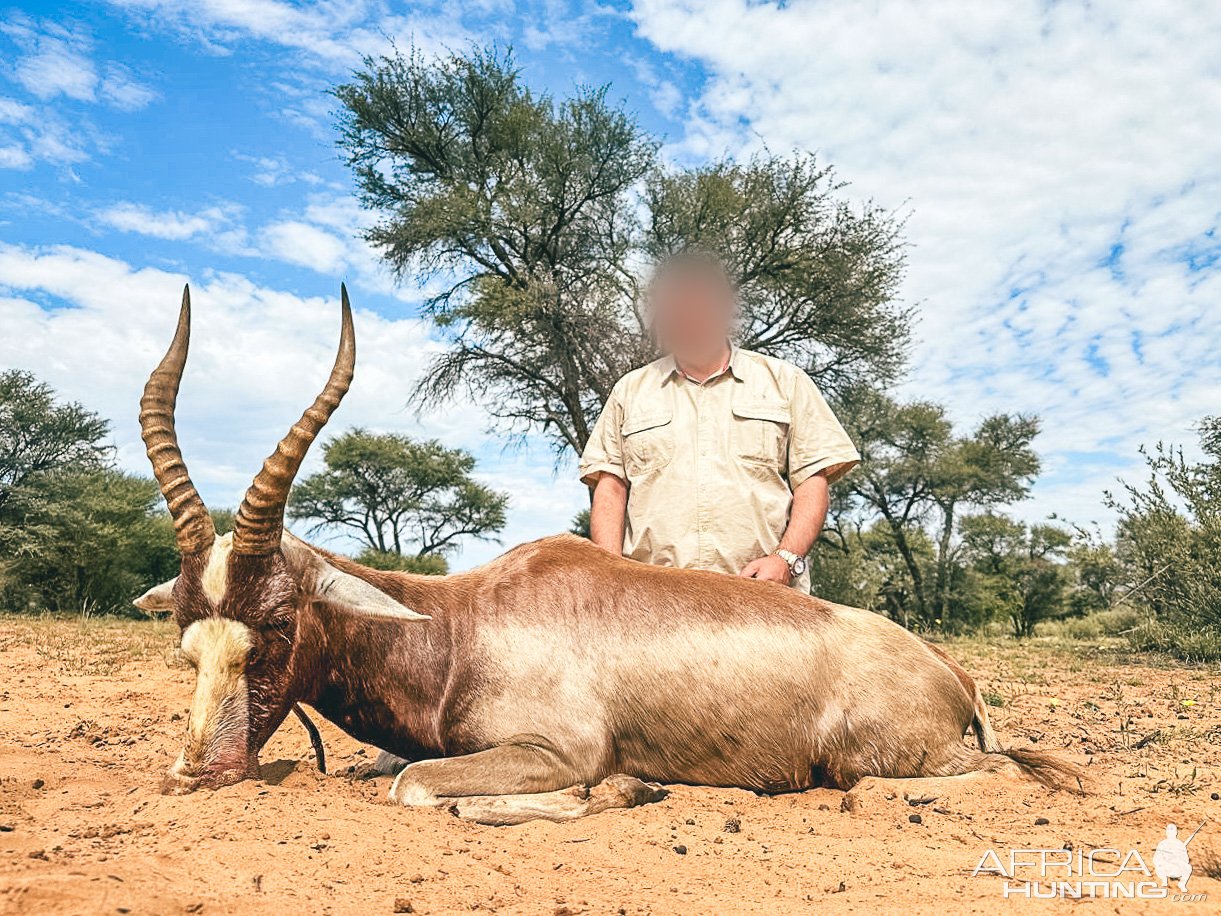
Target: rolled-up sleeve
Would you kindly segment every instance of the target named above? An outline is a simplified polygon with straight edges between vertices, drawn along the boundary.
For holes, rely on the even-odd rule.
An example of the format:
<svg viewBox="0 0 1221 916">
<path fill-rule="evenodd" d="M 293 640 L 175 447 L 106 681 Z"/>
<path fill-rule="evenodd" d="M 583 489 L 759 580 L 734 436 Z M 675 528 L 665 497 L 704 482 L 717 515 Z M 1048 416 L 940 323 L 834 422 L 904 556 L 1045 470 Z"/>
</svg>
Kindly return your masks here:
<svg viewBox="0 0 1221 916">
<path fill-rule="evenodd" d="M 582 454 L 579 465 L 580 480 L 592 488 L 601 473 L 610 473 L 626 481 L 627 475 L 624 467 L 621 429 L 623 413 L 620 386 L 617 385 L 606 402 Z"/>
<path fill-rule="evenodd" d="M 791 419 L 788 456 L 789 484 L 792 489 L 822 471 L 830 482 L 836 482 L 860 463 L 859 453 L 813 381 L 802 372 L 797 378 L 791 402 Z"/>
</svg>

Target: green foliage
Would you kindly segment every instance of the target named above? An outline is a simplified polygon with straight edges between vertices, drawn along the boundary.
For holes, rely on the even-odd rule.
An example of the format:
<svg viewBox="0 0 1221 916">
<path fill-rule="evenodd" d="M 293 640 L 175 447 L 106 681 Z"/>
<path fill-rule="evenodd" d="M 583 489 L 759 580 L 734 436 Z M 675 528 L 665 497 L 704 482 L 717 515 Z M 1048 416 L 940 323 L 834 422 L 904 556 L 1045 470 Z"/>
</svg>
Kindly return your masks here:
<svg viewBox="0 0 1221 916">
<path fill-rule="evenodd" d="M 389 571 L 395 571 L 429 575 L 445 575 L 448 571 L 448 564 L 445 557 L 435 554 L 421 556 L 405 555 L 389 551 L 383 551 L 367 548 L 355 557 L 356 562 L 374 569 Z"/>
<path fill-rule="evenodd" d="M 417 441 L 402 435 L 371 433 L 354 428 L 328 441 L 323 447 L 325 469 L 299 482 L 291 494 L 287 512 L 292 519 L 315 521 L 315 527 L 336 526 L 354 531 L 369 548 L 382 554 L 406 554 L 411 547 L 418 557 L 442 556 L 456 549 L 464 537 L 491 541 L 504 525 L 508 497 L 477 482 L 470 476 L 476 463 L 472 455 L 460 449 L 449 449 L 434 441 Z"/>
<path fill-rule="evenodd" d="M 172 525 L 160 511 L 161 495 L 153 481 L 106 468 L 46 474 L 35 484 L 27 484 L 20 526 L 6 526 L 0 533 L 6 554 L 15 558 L 9 572 L 4 603 L 18 609 L 126 611 L 132 598 L 147 588 L 176 574 L 178 561 Z"/>
<path fill-rule="evenodd" d="M 0 558 L 0 605 L 10 610 L 127 611 L 131 599 L 149 586 L 173 575 L 178 565 L 173 531 L 167 516 L 161 512 L 159 491 L 152 481 L 112 469 L 112 448 L 105 442 L 110 424 L 77 403 L 58 403 L 52 389 L 25 372 L 11 371 L 0 374 Z"/>
<path fill-rule="evenodd" d="M 570 532 L 578 535 L 587 539 L 591 537 L 591 514 L 589 509 L 582 509 L 574 517 L 570 526 Z"/>
<path fill-rule="evenodd" d="M 1039 636 L 1069 640 L 1086 640 L 1123 639 L 1143 622 L 1143 615 L 1140 611 L 1123 605 L 1113 608 L 1095 611 L 1083 616 L 1067 616 L 1047 621 L 1040 625 Z"/>
<path fill-rule="evenodd" d="M 835 526 L 833 521 L 808 556 L 811 581 L 817 596 L 840 604 L 877 610 L 889 610 L 886 604 L 892 584 L 893 548 L 889 539 L 874 532 L 860 532 L 857 528 Z"/>
<path fill-rule="evenodd" d="M 338 87 L 340 140 L 365 205 L 381 217 L 368 236 L 400 277 L 413 274 L 445 284 L 428 311 L 450 343 L 416 395 L 420 403 L 439 403 L 464 388 L 483 403 L 499 429 L 514 434 L 543 433 L 561 450 L 581 451 L 601 407 L 618 377 L 656 355 L 645 321 L 640 274 L 646 262 L 687 246 L 712 247 L 724 256 L 742 286 L 743 344 L 798 361 L 830 392 L 858 383 L 882 384 L 896 377 L 906 356 L 911 315 L 892 303 L 905 267 L 898 223 L 878 207 L 847 205 L 831 172 L 806 156 L 770 157 L 685 170 L 665 167 L 655 154 L 658 145 L 604 89 L 583 89 L 562 100 L 533 92 L 523 83 L 510 55 L 490 50 L 426 60 L 419 52 L 367 60 L 351 82 Z"/>
<path fill-rule="evenodd" d="M 877 518 L 872 535 L 887 538 L 890 555 L 885 568 L 884 606 L 894 618 L 918 629 L 971 627 L 1001 611 L 993 593 L 980 591 L 979 582 L 968 585 L 960 559 L 959 514 L 967 510 L 991 510 L 1024 498 L 1039 469 L 1039 459 L 1031 446 L 1040 426 L 1035 418 L 1018 415 L 987 416 L 969 435 L 956 435 L 943 406 L 923 401 L 902 403 L 872 389 L 856 388 L 847 393 L 840 410 L 862 456 L 862 464 L 845 482 L 845 494 L 833 511 L 834 524 L 842 526 L 846 520 L 860 528 Z"/>
<path fill-rule="evenodd" d="M 77 403 L 56 403 L 53 390 L 27 372 L 10 369 L 0 374 L 0 512 L 5 511 L 10 501 L 40 475 L 67 468 L 82 470 L 107 466 L 113 450 L 103 442 L 109 432 L 109 423 Z"/>
<path fill-rule="evenodd" d="M 1188 461 L 1183 451 L 1160 443 L 1145 455 L 1150 474 L 1143 486 L 1125 484 L 1123 497 L 1110 496 L 1110 504 L 1120 513 L 1116 555 L 1127 573 L 1123 601 L 1146 610 L 1148 619 L 1132 635 L 1138 645 L 1165 650 L 1190 658 L 1221 658 L 1221 416 L 1203 420 L 1200 429 L 1202 461 Z"/>
<path fill-rule="evenodd" d="M 979 616 L 970 622 L 977 625 L 990 617 L 1009 620 L 1014 636 L 1022 638 L 1034 635 L 1036 626 L 1042 621 L 1063 615 L 1067 611 L 1066 592 L 1070 580 L 1064 560 L 1072 542 L 1071 533 L 1059 527 L 1044 524 L 1029 526 L 1000 515 L 985 513 L 964 518 L 961 523 L 963 555 L 968 564 L 967 593 L 970 597 L 968 605 Z"/>
<path fill-rule="evenodd" d="M 1107 612 L 1115 606 L 1120 597 L 1122 587 L 1126 580 L 1126 573 L 1115 546 L 1098 536 L 1079 531 L 1067 555 L 1070 571 L 1073 577 L 1073 586 L 1069 598 L 1070 610 L 1074 615 L 1097 614 Z"/>
</svg>

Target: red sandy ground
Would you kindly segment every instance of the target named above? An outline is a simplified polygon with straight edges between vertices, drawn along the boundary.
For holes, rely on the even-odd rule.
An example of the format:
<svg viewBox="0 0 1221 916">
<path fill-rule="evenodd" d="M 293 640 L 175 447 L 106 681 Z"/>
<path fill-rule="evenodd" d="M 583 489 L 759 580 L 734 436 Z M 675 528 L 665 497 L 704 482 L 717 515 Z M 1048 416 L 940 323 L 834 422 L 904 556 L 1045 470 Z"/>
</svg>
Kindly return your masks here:
<svg viewBox="0 0 1221 916">
<path fill-rule="evenodd" d="M 316 774 L 307 737 L 291 716 L 263 753 L 263 779 L 178 799 L 157 794 L 161 774 L 176 754 L 193 678 L 174 653 L 175 630 L 166 624 L 0 618 L 0 912 L 75 914 L 496 912 L 558 914 L 873 912 L 1004 913 L 1009 907 L 1112 912 L 1221 913 L 1221 694 L 1217 669 L 1127 659 L 1119 649 L 975 642 L 949 645 L 989 694 L 998 733 L 1008 742 L 1059 750 L 1089 768 L 1093 793 L 1086 798 L 998 780 L 940 791 L 935 799 L 918 805 L 882 790 L 859 792 L 854 807 L 832 789 L 768 798 L 741 791 L 676 786 L 664 802 L 569 823 L 492 828 L 464 823 L 442 811 L 398 808 L 385 802 L 389 779 L 361 777 L 375 753 L 321 721 L 333 775 Z M 1207 901 L 1062 900 L 1041 904 L 1001 899 L 1002 877 L 970 875 L 987 848 L 1137 848 L 1148 861 L 1169 820 L 1189 831 L 1211 818 L 1190 848 L 1197 870 L 1188 887 Z"/>
</svg>

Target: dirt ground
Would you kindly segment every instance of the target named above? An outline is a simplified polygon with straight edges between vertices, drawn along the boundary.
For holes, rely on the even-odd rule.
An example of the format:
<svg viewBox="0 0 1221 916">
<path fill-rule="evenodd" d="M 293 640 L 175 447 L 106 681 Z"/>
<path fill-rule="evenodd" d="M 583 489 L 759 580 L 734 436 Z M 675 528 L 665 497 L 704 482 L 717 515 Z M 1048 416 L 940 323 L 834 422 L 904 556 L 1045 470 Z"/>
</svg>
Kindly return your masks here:
<svg viewBox="0 0 1221 916">
<path fill-rule="evenodd" d="M 73 914 L 490 912 L 560 914 L 873 912 L 999 913 L 1008 905 L 1089 909 L 1093 912 L 1221 912 L 1221 682 L 1218 670 L 1128 657 L 1116 646 L 958 642 L 946 647 L 980 680 L 1003 742 L 1058 750 L 1088 768 L 1092 793 L 1085 797 L 997 779 L 899 795 L 882 785 L 853 793 L 825 790 L 768 798 L 741 791 L 676 786 L 663 802 L 568 823 L 496 828 L 467 824 L 442 811 L 398 808 L 384 801 L 390 780 L 363 776 L 375 754 L 321 720 L 332 775 L 318 775 L 305 731 L 291 716 L 263 752 L 263 779 L 182 798 L 158 795 L 161 774 L 176 755 L 193 682 L 176 653 L 176 630 L 168 623 L 0 619 L 0 912 Z M 1003 899 L 1004 876 L 971 873 L 990 847 L 1007 863 L 1010 849 L 1109 849 L 1098 861 L 1114 863 L 1134 847 L 1151 867 L 1153 847 L 1173 821 L 1187 834 L 1209 818 L 1189 849 L 1196 870 L 1187 889 L 1196 900 L 1061 899 L 1044 905 Z M 1028 869 L 1015 874 L 1010 893 L 1038 875 Z"/>
</svg>

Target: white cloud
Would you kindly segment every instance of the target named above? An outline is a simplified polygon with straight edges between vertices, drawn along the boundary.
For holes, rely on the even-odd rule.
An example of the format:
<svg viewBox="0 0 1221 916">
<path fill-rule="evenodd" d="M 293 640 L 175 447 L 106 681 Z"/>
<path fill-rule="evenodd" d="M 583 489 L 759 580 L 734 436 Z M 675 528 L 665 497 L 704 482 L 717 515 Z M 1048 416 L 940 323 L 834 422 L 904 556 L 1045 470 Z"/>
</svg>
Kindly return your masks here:
<svg viewBox="0 0 1221 916">
<path fill-rule="evenodd" d="M 104 78 L 100 82 L 100 96 L 114 107 L 124 111 L 136 111 L 145 107 L 157 98 L 157 93 L 149 87 L 135 80 L 126 68 L 112 63 L 107 65 Z"/>
<path fill-rule="evenodd" d="M 314 186 L 324 184 L 324 179 L 315 172 L 295 167 L 286 158 L 275 156 L 252 156 L 234 152 L 234 158 L 251 165 L 255 169 L 251 179 L 255 184 L 265 187 L 274 187 L 298 182 Z"/>
<path fill-rule="evenodd" d="M 0 124 L 21 124 L 26 123 L 34 116 L 34 110 L 29 106 L 9 98 L 0 97 Z"/>
<path fill-rule="evenodd" d="M 49 100 L 61 95 L 80 102 L 105 101 L 120 109 L 130 111 L 144 107 L 157 96 L 154 91 L 136 81 L 124 66 L 112 62 L 106 63 L 101 73 L 93 57 L 93 41 L 89 35 L 50 21 L 38 23 L 18 14 L 0 28 L 18 50 L 12 66 L 12 78 L 37 99 Z"/>
<path fill-rule="evenodd" d="M 6 62 L 0 72 L 33 100 L 35 105 L 0 96 L 0 168 L 28 169 L 40 162 L 66 167 L 87 160 L 93 150 L 106 150 L 110 141 L 96 129 L 80 106 L 102 104 L 128 112 L 146 107 L 157 95 L 152 89 L 137 81 L 123 64 L 94 61 L 91 35 L 51 21 L 37 22 L 19 13 L 10 13 L 0 24 L 0 58 Z M 69 168 L 64 171 L 65 177 L 78 182 L 78 175 Z"/>
<path fill-rule="evenodd" d="M 4 167 L 25 169 L 30 167 L 39 159 L 59 164 L 70 164 L 88 158 L 83 148 L 86 141 L 93 139 L 86 125 L 79 125 L 75 135 L 67 127 L 62 120 L 56 116 L 10 98 L 0 97 L 0 145 L 6 150 L 0 160 Z"/>
<path fill-rule="evenodd" d="M 231 46 L 245 39 L 257 39 L 302 52 L 302 57 L 332 70 L 355 66 L 364 55 L 384 53 L 390 48 L 389 36 L 411 36 L 414 45 L 433 51 L 464 44 L 473 37 L 460 23 L 460 4 L 421 4 L 405 13 L 390 13 L 384 5 L 366 0 L 326 1 L 309 4 L 264 0 L 236 3 L 225 0 L 111 0 L 111 4 L 146 19 L 152 26 L 173 28 L 218 53 L 228 53 Z"/>
<path fill-rule="evenodd" d="M 265 456 L 315 396 L 333 360 L 338 331 L 338 297 L 305 297 L 257 285 L 238 274 L 218 274 L 192 280 L 193 330 L 190 360 L 184 378 L 178 411 L 180 440 L 193 476 L 207 502 L 217 507 L 235 505 Z M 185 276 L 153 268 L 138 268 L 96 252 L 65 246 L 39 248 L 0 244 L 0 367 L 30 368 L 67 398 L 79 401 L 112 420 L 121 463 L 133 471 L 148 473 L 135 415 L 147 373 L 161 356 L 171 336 Z M 550 455 L 502 454 L 500 443 L 482 434 L 487 418 L 477 405 L 462 400 L 421 420 L 405 408 L 409 394 L 440 344 L 430 340 L 425 323 L 417 319 L 389 320 L 361 307 L 360 289 L 352 288 L 358 343 L 358 364 L 353 386 L 334 420 L 332 433 L 353 425 L 435 438 L 478 454 L 480 479 L 511 493 L 510 522 L 503 541 L 512 544 L 564 529 L 585 495 L 570 474 L 553 482 Z M 460 568 L 499 554 L 498 546 L 471 544 L 456 563 Z M 302 473 L 319 468 L 319 452 L 313 451 Z M 57 307 L 40 307 L 34 300 L 54 300 Z"/>
<path fill-rule="evenodd" d="M 1046 514 L 1073 500 L 1078 520 L 1106 516 L 1097 497 L 1119 470 L 1137 468 L 1136 444 L 1161 438 L 1191 442 L 1195 418 L 1219 410 L 1216 394 L 1221 378 L 1221 265 L 1218 235 L 1221 164 L 1221 92 L 1214 70 L 1221 55 L 1221 7 L 1185 3 L 1048 4 L 1026 0 L 1000 5 L 951 0 L 918 4 L 889 0 L 868 6 L 817 3 L 675 2 L 640 0 L 633 11 L 641 35 L 666 52 L 701 64 L 708 73 L 701 94 L 690 102 L 687 134 L 669 151 L 682 161 L 767 148 L 817 150 L 852 183 L 847 194 L 913 213 L 907 222 L 910 270 L 904 296 L 921 305 L 920 343 L 908 391 L 947 401 L 966 424 L 993 410 L 1031 410 L 1045 417 L 1040 446 L 1057 475 L 1040 486 L 1026 513 Z"/>
<path fill-rule="evenodd" d="M 344 241 L 331 233 L 308 223 L 295 220 L 288 220 L 270 224 L 262 232 L 262 246 L 270 254 L 286 262 L 310 268 L 325 273 L 335 273 L 345 265 L 347 247 Z"/>
<path fill-rule="evenodd" d="M 196 213 L 187 213 L 173 210 L 157 211 L 144 205 L 130 202 L 121 202 L 98 212 L 97 219 L 104 224 L 119 230 L 167 240 L 185 240 L 214 232 L 239 215 L 236 207 L 210 207 Z"/>
<path fill-rule="evenodd" d="M 349 276 L 359 279 L 367 289 L 405 301 L 416 301 L 416 291 L 401 289 L 386 266 L 359 234 L 374 218 L 351 197 L 338 193 L 322 192 L 309 195 L 299 210 L 284 210 L 277 218 L 257 227 L 247 226 L 244 206 L 227 201 L 196 211 L 157 209 L 138 202 L 123 201 L 100 209 L 94 213 L 95 223 L 125 232 L 172 241 L 191 241 L 219 253 L 232 256 L 272 259 L 329 276 Z"/>
<path fill-rule="evenodd" d="M 0 146 L 0 168 L 22 170 L 30 168 L 33 164 L 33 159 L 25 149 L 18 144 Z"/>
<path fill-rule="evenodd" d="M 30 33 L 26 44 L 30 52 L 18 58 L 14 67 L 14 75 L 17 81 L 39 99 L 48 99 L 60 94 L 81 101 L 94 101 L 98 76 L 93 62 L 82 53 L 78 44 L 66 37 Z"/>
</svg>

